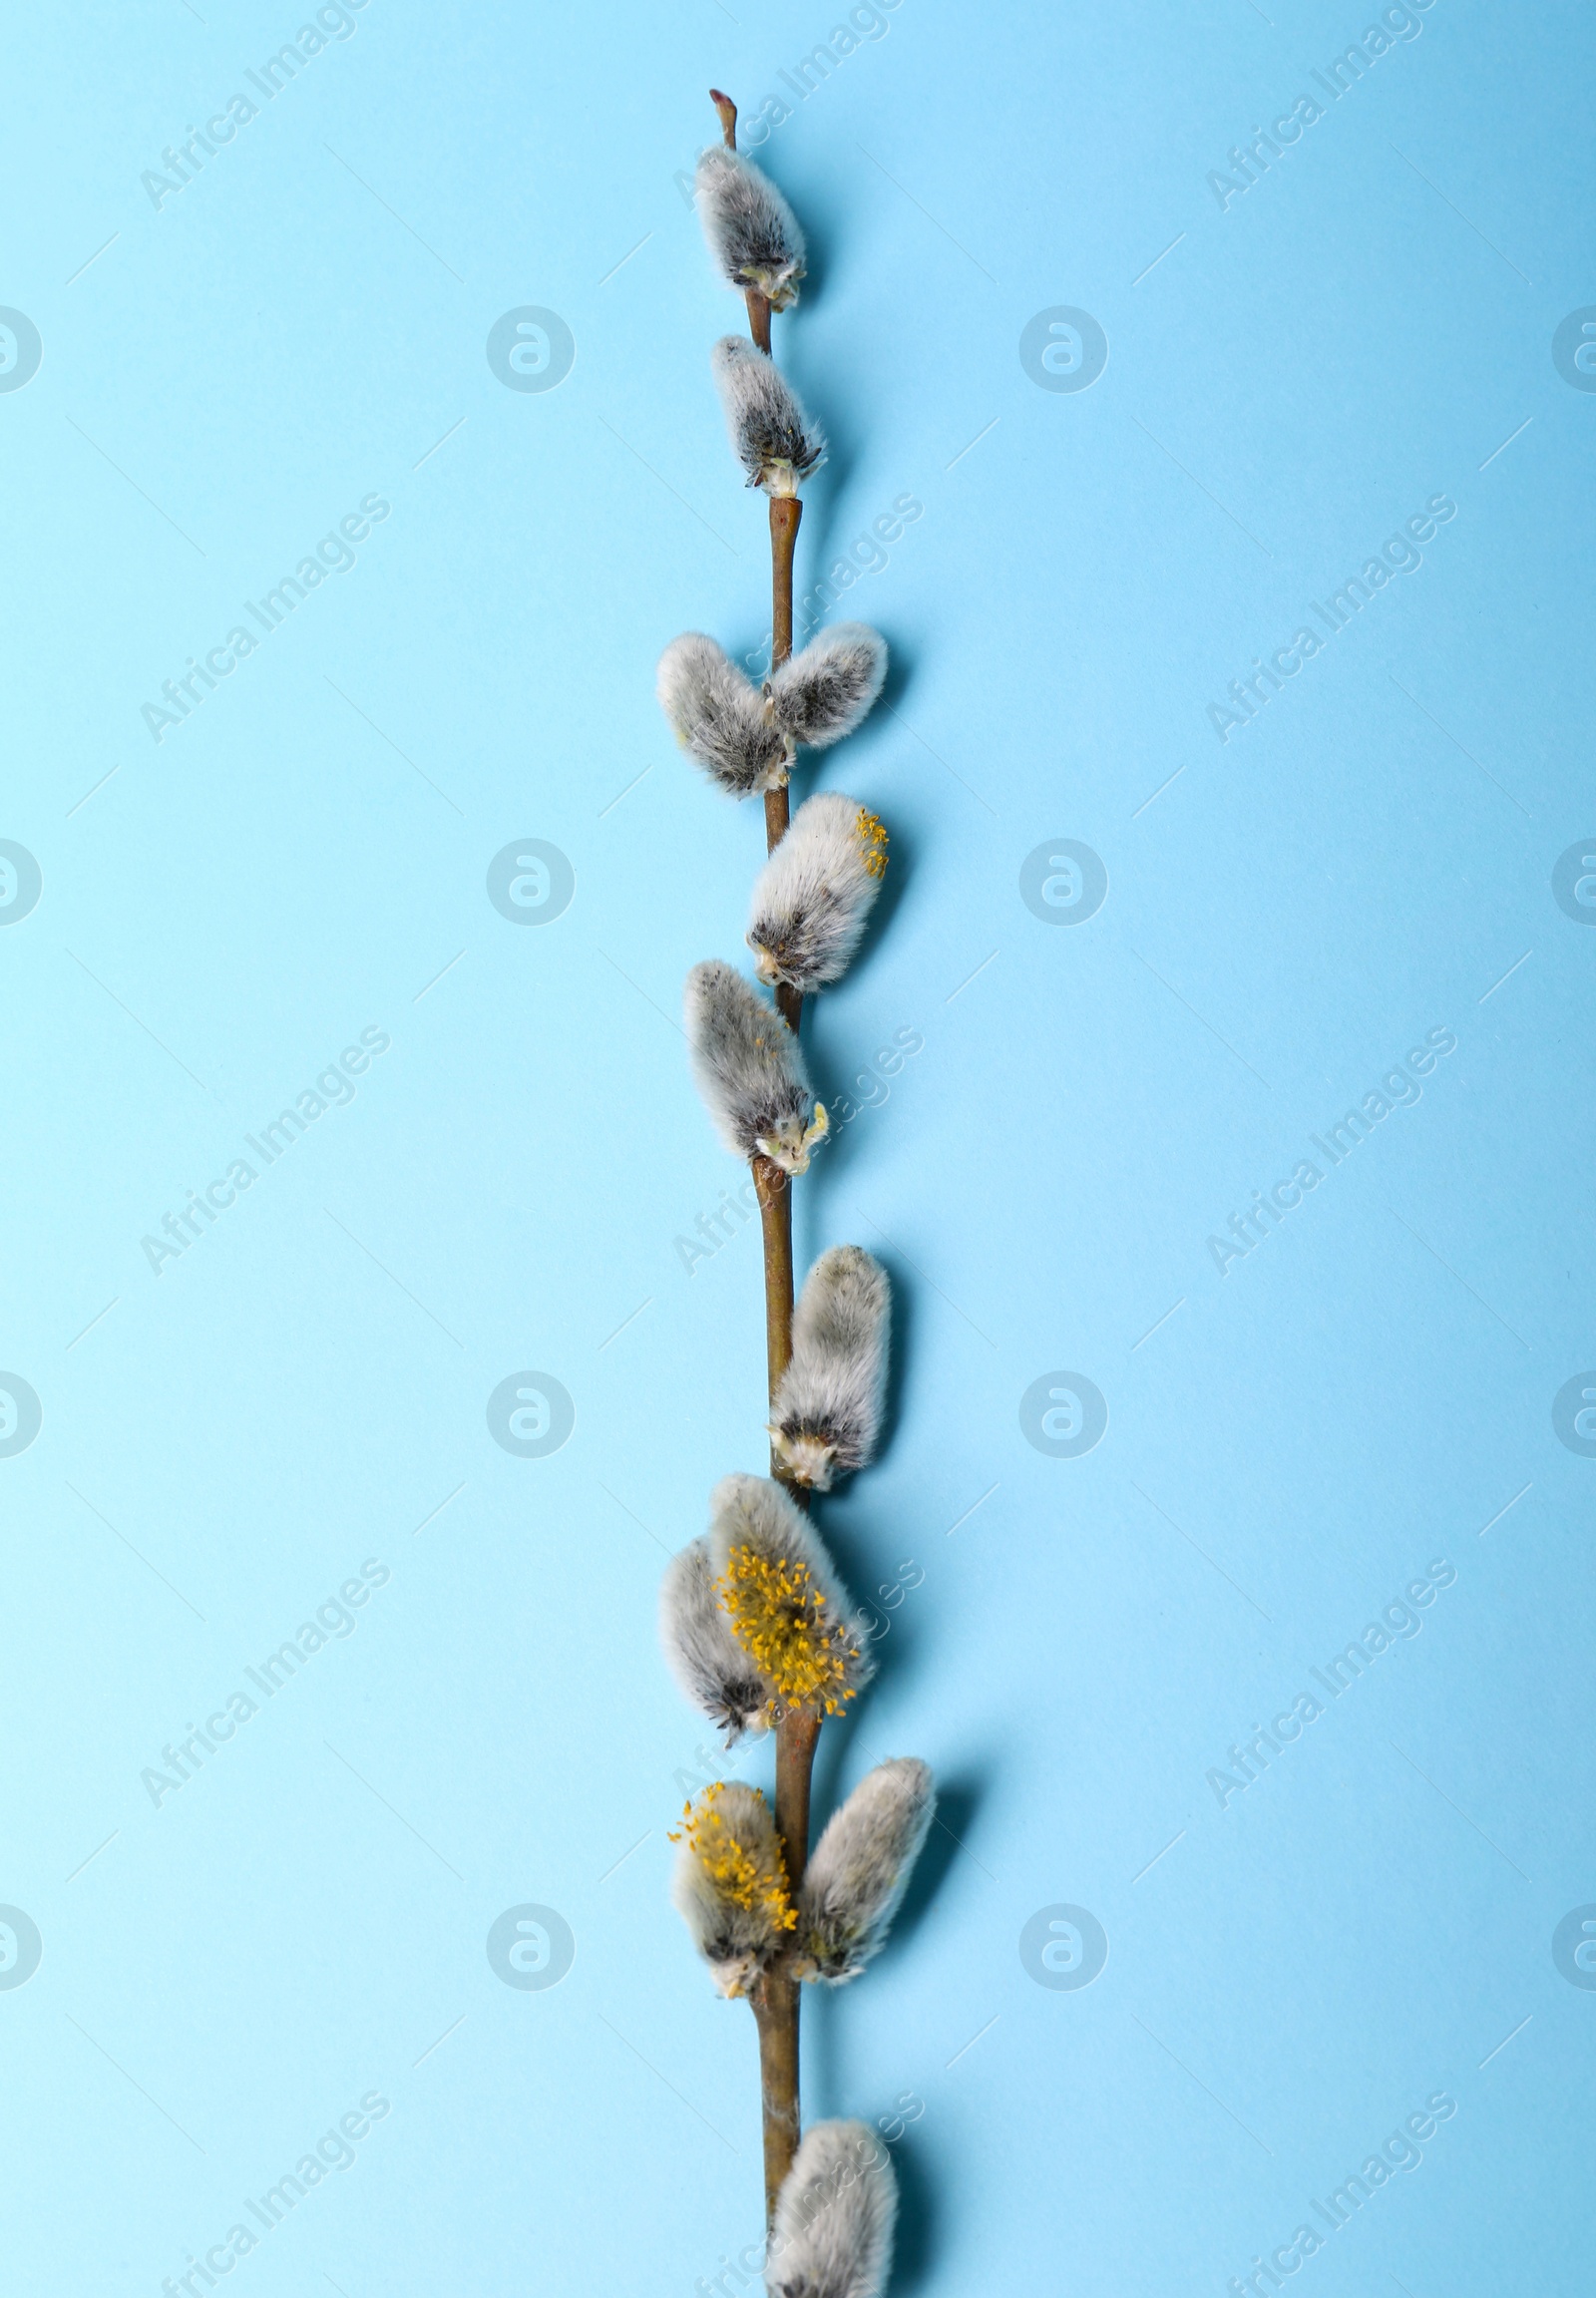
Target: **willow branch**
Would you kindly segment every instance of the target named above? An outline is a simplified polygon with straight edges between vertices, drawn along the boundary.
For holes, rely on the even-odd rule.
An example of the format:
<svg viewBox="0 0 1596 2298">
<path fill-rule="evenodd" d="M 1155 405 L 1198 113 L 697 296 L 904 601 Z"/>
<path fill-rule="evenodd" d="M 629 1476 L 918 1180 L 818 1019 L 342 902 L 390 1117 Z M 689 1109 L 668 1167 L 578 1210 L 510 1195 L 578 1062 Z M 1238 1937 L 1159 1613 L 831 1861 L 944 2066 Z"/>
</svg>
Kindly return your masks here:
<svg viewBox="0 0 1596 2298">
<path fill-rule="evenodd" d="M 760 2044 L 763 2144 L 767 2224 L 773 2221 L 778 2197 L 797 2150 L 800 2134 L 800 1982 L 791 1975 L 791 1951 L 780 1953 L 753 1990 L 752 2002 Z M 791 1357 L 794 1287 L 791 1177 L 763 1154 L 751 1160 L 761 1218 L 765 1294 L 768 1391 L 772 1403 Z M 775 1826 L 783 1847 L 790 1891 L 795 1898 L 808 1861 L 812 1772 L 821 1724 L 819 1714 L 799 1708 L 777 1724 Z M 794 556 L 802 506 L 798 496 L 771 496 L 769 506 L 772 567 L 771 669 L 788 659 L 792 652 Z M 766 851 L 773 850 L 787 831 L 790 813 L 786 784 L 765 794 Z M 769 298 L 751 287 L 745 291 L 751 337 L 758 350 L 771 355 Z M 721 91 L 710 90 L 727 150 L 736 150 L 737 105 Z M 786 1027 L 798 1033 L 803 997 L 783 983 L 775 998 Z M 808 1506 L 807 1491 L 787 1485 L 796 1502 Z"/>
</svg>

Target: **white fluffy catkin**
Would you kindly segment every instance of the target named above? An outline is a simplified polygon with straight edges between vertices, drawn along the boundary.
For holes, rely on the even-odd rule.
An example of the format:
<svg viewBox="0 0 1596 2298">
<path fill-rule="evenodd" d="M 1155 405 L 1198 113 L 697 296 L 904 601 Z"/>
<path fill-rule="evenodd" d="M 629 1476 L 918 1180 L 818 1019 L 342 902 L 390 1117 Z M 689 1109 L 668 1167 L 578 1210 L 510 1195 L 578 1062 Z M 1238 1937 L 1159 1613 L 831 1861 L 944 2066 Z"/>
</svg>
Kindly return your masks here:
<svg viewBox="0 0 1596 2298">
<path fill-rule="evenodd" d="M 887 866 L 887 835 L 879 819 L 856 801 L 837 792 L 814 794 L 800 806 L 754 884 L 746 939 L 760 979 L 768 985 L 785 982 L 804 995 L 840 978 L 855 955 Z"/>
<path fill-rule="evenodd" d="M 710 252 L 729 285 L 740 289 L 752 288 L 765 295 L 774 310 L 784 310 L 798 301 L 798 286 L 805 274 L 806 249 L 803 235 L 787 199 L 754 163 L 740 153 L 718 145 L 702 152 L 696 168 L 695 204 Z"/>
<path fill-rule="evenodd" d="M 750 1548 L 762 1562 L 803 1568 L 824 1606 L 824 1627 L 830 1630 L 839 1666 L 834 1691 L 851 1698 L 869 1683 L 876 1667 L 869 1650 L 868 1625 L 838 1577 L 830 1554 L 807 1516 L 774 1480 L 738 1472 L 721 1480 L 711 1492 L 709 1538 L 711 1564 L 717 1581 L 725 1579 L 734 1550 Z"/>
<path fill-rule="evenodd" d="M 898 1757 L 873 1769 L 830 1819 L 809 1862 L 799 1896 L 798 1976 L 837 1985 L 857 1976 L 885 1942 L 935 1812 L 936 1800 L 931 1769 L 918 1759 Z"/>
<path fill-rule="evenodd" d="M 822 748 L 848 735 L 862 722 L 881 692 L 888 664 L 887 646 L 881 635 L 863 623 L 849 622 L 835 625 L 777 668 L 766 682 L 765 692 L 777 723 L 796 744 Z"/>
<path fill-rule="evenodd" d="M 670 1560 L 661 1586 L 659 1612 L 660 1637 L 665 1657 L 684 1695 L 723 1731 L 726 1747 L 734 1745 L 746 1729 L 764 1730 L 773 1689 L 738 1642 L 716 1592 L 708 1541 L 700 1536 Z"/>
<path fill-rule="evenodd" d="M 768 701 L 712 637 L 692 631 L 672 640 L 659 659 L 656 676 L 657 696 L 679 743 L 724 791 L 740 798 L 783 786 L 787 781 L 796 740 L 778 723 Z"/>
<path fill-rule="evenodd" d="M 759 486 L 773 496 L 791 496 L 823 459 L 826 444 L 822 433 L 811 423 L 798 398 L 770 358 L 741 336 L 729 335 L 718 340 L 711 352 L 712 373 L 723 404 L 730 440 L 751 486 Z"/>
<path fill-rule="evenodd" d="M 740 1781 L 713 1783 L 687 1811 L 671 1885 L 671 1897 L 722 1996 L 743 1995 L 787 1936 L 790 1913 L 784 1860 L 772 1813 L 761 1792 Z"/>
<path fill-rule="evenodd" d="M 791 1359 L 778 1387 L 770 1428 L 777 1460 L 793 1481 L 829 1491 L 835 1477 L 868 1465 L 876 1454 L 884 1409 L 890 1339 L 890 1285 L 884 1268 L 861 1247 L 833 1246 L 814 1264 L 802 1288 L 793 1317 Z"/>
<path fill-rule="evenodd" d="M 726 1147 L 746 1159 L 760 1151 L 792 1176 L 806 1172 L 813 1144 L 829 1129 L 825 1108 L 815 1100 L 798 1038 L 772 1008 L 733 967 L 718 959 L 694 965 L 687 978 L 683 1012 L 695 1084 Z"/>
<path fill-rule="evenodd" d="M 898 2202 L 896 2178 L 887 2150 L 870 2126 L 860 2121 L 832 2120 L 813 2124 L 803 2137 L 779 2195 L 767 2253 L 765 2277 L 769 2298 L 879 2298 L 889 2277 Z"/>
</svg>

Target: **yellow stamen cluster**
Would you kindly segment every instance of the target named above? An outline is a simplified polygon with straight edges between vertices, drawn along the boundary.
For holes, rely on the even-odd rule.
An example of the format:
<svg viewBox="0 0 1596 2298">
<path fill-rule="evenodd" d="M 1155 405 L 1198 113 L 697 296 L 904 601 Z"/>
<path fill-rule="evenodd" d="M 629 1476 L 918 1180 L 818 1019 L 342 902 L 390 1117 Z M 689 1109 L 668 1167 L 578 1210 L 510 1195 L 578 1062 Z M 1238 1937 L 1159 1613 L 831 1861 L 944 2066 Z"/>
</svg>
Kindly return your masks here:
<svg viewBox="0 0 1596 2298">
<path fill-rule="evenodd" d="M 786 1708 L 812 1707 L 834 1716 L 856 1695 L 847 1684 L 850 1664 L 860 1656 L 844 1625 L 832 1615 L 805 1562 L 766 1556 L 749 1544 L 733 1548 L 717 1592 L 741 1645 L 776 1691 L 768 1707 L 773 1723 Z"/>
<path fill-rule="evenodd" d="M 878 879 L 884 876 L 887 866 L 888 835 L 880 818 L 862 808 L 857 816 L 856 831 L 864 851 L 864 867 L 868 875 Z"/>
<path fill-rule="evenodd" d="M 763 1909 L 779 1931 L 796 1927 L 797 1914 L 790 1901 L 778 1840 L 771 1831 L 768 1853 L 759 1857 L 736 1835 L 717 1805 L 726 1783 L 714 1782 L 703 1791 L 696 1807 L 690 1802 L 684 1805 L 682 1826 L 667 1835 L 671 1842 L 686 1841 L 721 1899 L 751 1912 Z"/>
</svg>

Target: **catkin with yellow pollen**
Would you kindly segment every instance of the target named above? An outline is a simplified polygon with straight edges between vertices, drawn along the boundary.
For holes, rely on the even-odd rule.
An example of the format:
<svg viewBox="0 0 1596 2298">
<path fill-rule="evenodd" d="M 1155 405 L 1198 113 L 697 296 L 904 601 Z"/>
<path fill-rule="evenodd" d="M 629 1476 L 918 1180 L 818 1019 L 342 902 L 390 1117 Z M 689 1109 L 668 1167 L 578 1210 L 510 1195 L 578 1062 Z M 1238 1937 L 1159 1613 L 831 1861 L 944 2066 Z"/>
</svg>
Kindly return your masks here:
<svg viewBox="0 0 1596 2298">
<path fill-rule="evenodd" d="M 669 1838 L 680 1845 L 671 1894 L 722 1995 L 733 1997 L 745 1994 L 796 1923 L 782 1848 L 770 1809 L 762 1793 L 738 1781 L 713 1783 L 684 1808 L 683 1823 Z"/>
<path fill-rule="evenodd" d="M 776 1481 L 747 1475 L 724 1478 L 712 1494 L 709 1552 L 717 1597 L 738 1646 L 746 1653 L 756 1677 L 770 1687 L 766 1713 L 772 1722 L 797 1709 L 837 1715 L 869 1680 L 874 1668 L 866 1649 L 866 1626 L 838 1580 L 825 1547 L 806 1515 Z"/>
<path fill-rule="evenodd" d="M 797 1918 L 788 1895 L 785 1866 L 771 1821 L 768 1839 L 757 1820 L 750 1830 L 743 1808 L 722 1809 L 729 1783 L 717 1780 L 703 1791 L 696 1809 L 690 1801 L 684 1805 L 682 1827 L 669 1832 L 668 1840 L 686 1843 L 722 1899 L 748 1912 L 767 1914 L 778 1929 L 793 1929 Z M 746 1791 L 763 1810 L 769 1810 L 758 1790 Z"/>
</svg>

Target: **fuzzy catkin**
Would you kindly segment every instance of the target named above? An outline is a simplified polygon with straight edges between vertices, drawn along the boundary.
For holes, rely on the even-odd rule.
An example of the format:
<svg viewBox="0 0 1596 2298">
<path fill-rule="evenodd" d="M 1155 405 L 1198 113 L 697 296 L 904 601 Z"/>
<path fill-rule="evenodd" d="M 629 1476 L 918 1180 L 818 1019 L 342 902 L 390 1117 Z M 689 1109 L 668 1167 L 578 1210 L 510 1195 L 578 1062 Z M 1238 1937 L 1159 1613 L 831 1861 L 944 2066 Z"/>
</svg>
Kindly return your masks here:
<svg viewBox="0 0 1596 2298">
<path fill-rule="evenodd" d="M 778 2198 L 764 2275 L 769 2298 L 879 2298 L 890 2272 L 898 2200 L 896 2177 L 885 2146 L 868 2124 L 850 2119 L 815 2122 L 804 2135 Z"/>
<path fill-rule="evenodd" d="M 887 835 L 879 819 L 853 799 L 828 791 L 805 800 L 762 869 L 753 889 L 746 940 L 754 954 L 757 974 L 768 985 L 786 983 L 804 995 L 840 978 L 856 953 L 887 866 Z"/>
<path fill-rule="evenodd" d="M 854 731 L 880 696 L 888 665 L 886 640 L 866 624 L 849 622 L 835 625 L 777 668 L 766 682 L 765 693 L 777 724 L 799 745 L 826 747 Z"/>
<path fill-rule="evenodd" d="M 886 673 L 888 649 L 879 634 L 861 623 L 846 623 L 829 630 L 777 667 L 758 689 L 710 635 L 686 632 L 665 647 L 656 669 L 656 692 L 677 740 L 721 788 L 740 799 L 785 785 L 798 747 L 825 748 L 855 730 L 878 698 Z"/>
<path fill-rule="evenodd" d="M 729 286 L 761 292 L 776 311 L 797 303 L 799 283 L 805 275 L 806 250 L 802 231 L 785 196 L 750 159 L 736 151 L 717 145 L 702 152 L 696 168 L 695 204 L 711 255 Z"/>
<path fill-rule="evenodd" d="M 868 1649 L 868 1626 L 838 1578 L 829 1552 L 804 1513 L 775 1481 L 743 1473 L 726 1477 L 713 1489 L 708 1539 L 713 1570 L 736 1637 L 775 1690 L 775 1722 L 784 1708 L 809 1707 L 835 1715 L 871 1680 L 875 1666 Z"/>
<path fill-rule="evenodd" d="M 764 1730 L 774 1690 L 737 1641 L 717 1594 L 708 1541 L 700 1536 L 670 1560 L 660 1590 L 659 1618 L 661 1642 L 667 1662 L 685 1696 L 722 1731 L 728 1749 L 749 1729 Z"/>
<path fill-rule="evenodd" d="M 796 394 L 769 357 L 741 336 L 729 335 L 716 342 L 711 353 L 711 369 L 722 403 L 731 442 L 750 486 L 758 486 L 773 496 L 791 496 L 821 462 L 826 446 L 823 434 L 810 422 Z"/>
<path fill-rule="evenodd" d="M 686 980 L 684 1016 L 695 1083 L 725 1146 L 745 1159 L 761 1152 L 792 1176 L 806 1172 L 812 1146 L 829 1128 L 825 1108 L 815 1100 L 797 1036 L 733 967 L 718 959 L 694 965 Z"/>
<path fill-rule="evenodd" d="M 797 1970 L 799 1977 L 838 1985 L 857 1976 L 884 1944 L 935 1813 L 936 1799 L 930 1767 L 916 1758 L 894 1758 L 874 1768 L 830 1819 L 809 1862 L 800 1891 Z"/>
<path fill-rule="evenodd" d="M 890 1284 L 883 1266 L 860 1247 L 833 1246 L 818 1259 L 806 1279 L 794 1312 L 791 1357 L 773 1403 L 770 1430 L 778 1463 L 791 1480 L 826 1491 L 836 1477 L 868 1465 L 876 1455 L 884 1411 L 890 1340 Z"/>
<path fill-rule="evenodd" d="M 787 781 L 796 738 L 779 724 L 764 695 L 710 636 L 690 631 L 671 641 L 660 657 L 655 680 L 659 701 L 678 741 L 721 789 L 739 798 L 782 787 Z"/>
<path fill-rule="evenodd" d="M 685 1812 L 671 1888 L 672 1900 L 723 1996 L 743 1995 L 783 1942 L 795 1919 L 787 1893 L 785 1865 L 771 1810 L 760 1792 L 738 1781 L 713 1783 Z"/>
</svg>

